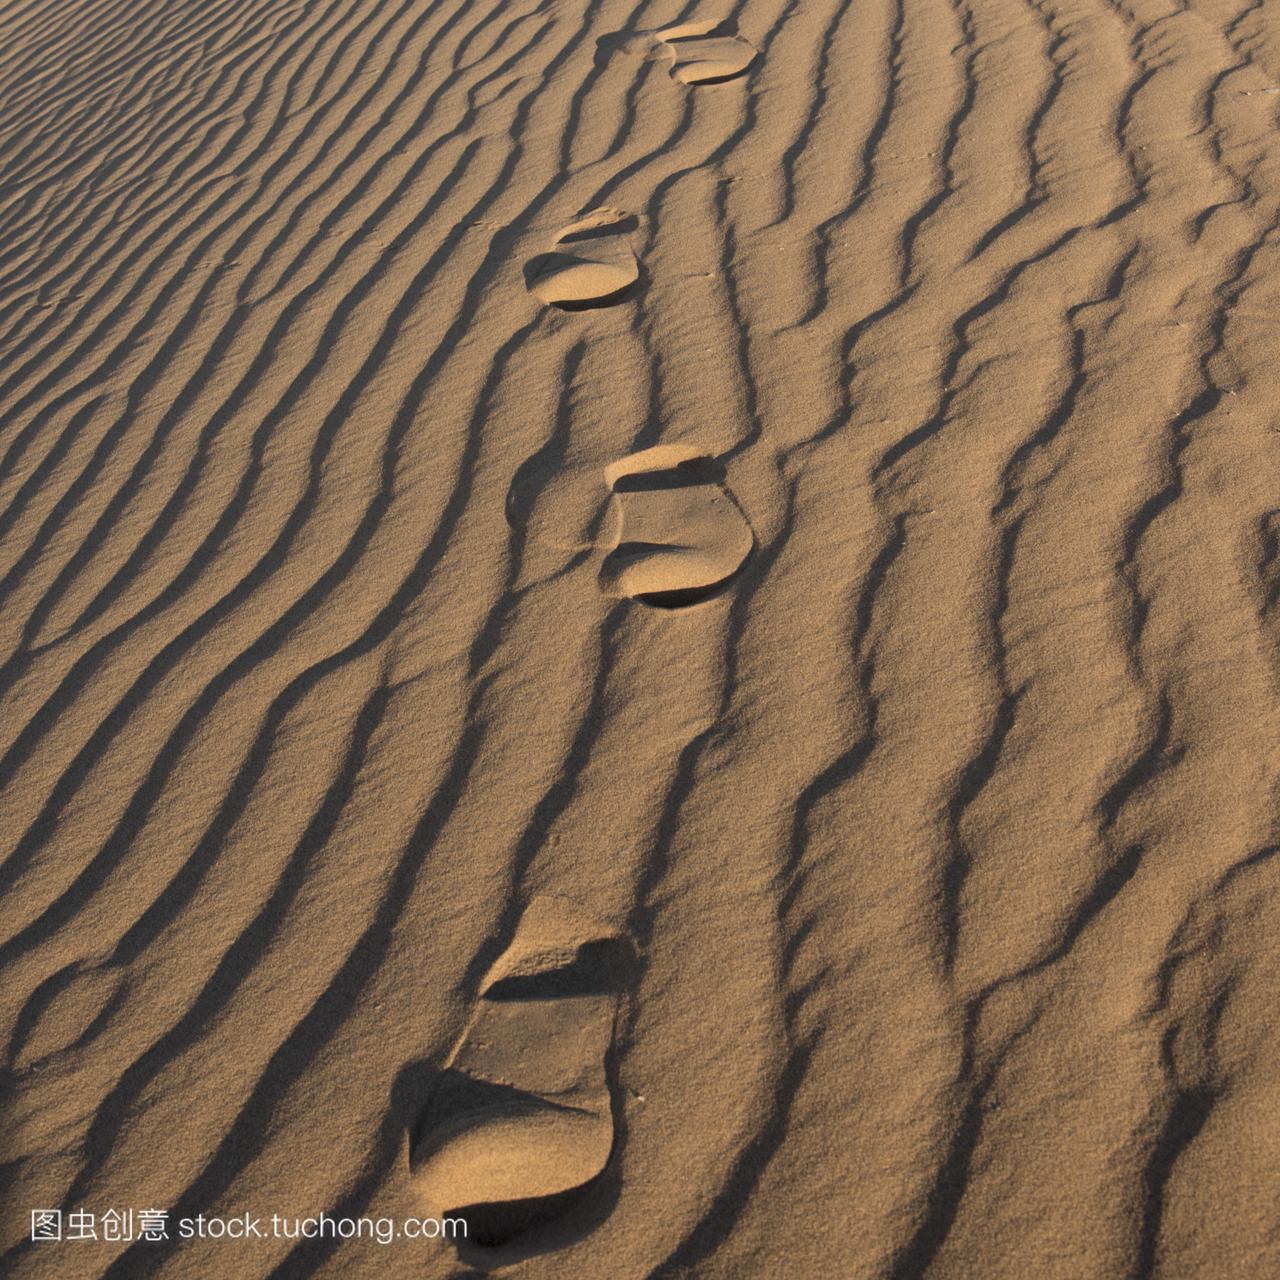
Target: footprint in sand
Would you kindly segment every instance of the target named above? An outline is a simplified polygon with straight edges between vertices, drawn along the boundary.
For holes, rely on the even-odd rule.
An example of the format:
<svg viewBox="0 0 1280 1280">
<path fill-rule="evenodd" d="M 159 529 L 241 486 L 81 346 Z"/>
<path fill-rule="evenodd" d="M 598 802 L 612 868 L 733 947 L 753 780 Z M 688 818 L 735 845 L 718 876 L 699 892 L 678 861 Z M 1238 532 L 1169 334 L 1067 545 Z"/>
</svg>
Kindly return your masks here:
<svg viewBox="0 0 1280 1280">
<path fill-rule="evenodd" d="M 690 85 L 720 83 L 737 78 L 749 68 L 758 55 L 758 50 L 736 32 L 733 22 L 703 22 L 685 23 L 657 30 L 631 34 L 623 33 L 603 37 L 597 42 L 601 58 L 606 58 L 614 51 L 648 60 L 662 59 L 667 62 L 670 75 L 679 82 Z"/>
<path fill-rule="evenodd" d="M 526 288 L 542 301 L 565 310 L 577 310 L 613 305 L 630 294 L 641 274 L 628 237 L 640 224 L 636 217 L 614 209 L 592 210 L 563 230 L 557 238 L 553 251 L 536 256 L 525 267 Z"/>
<path fill-rule="evenodd" d="M 612 494 L 615 538 L 601 569 L 601 587 L 609 595 L 633 598 L 656 607 L 677 608 L 697 603 L 714 594 L 736 576 L 755 548 L 752 528 L 725 483 L 723 469 L 713 460 L 677 446 L 658 446 L 608 466 L 604 475 Z"/>
<path fill-rule="evenodd" d="M 432 1215 L 466 1219 L 468 1244 L 484 1248 L 504 1245 L 568 1212 L 605 1170 L 614 1146 L 613 1096 L 606 1068 L 621 991 L 629 978 L 630 944 L 563 900 L 545 897 L 529 904 L 512 942 L 485 978 L 475 1013 L 416 1128 L 410 1158 L 412 1180 L 422 1204 Z"/>
</svg>

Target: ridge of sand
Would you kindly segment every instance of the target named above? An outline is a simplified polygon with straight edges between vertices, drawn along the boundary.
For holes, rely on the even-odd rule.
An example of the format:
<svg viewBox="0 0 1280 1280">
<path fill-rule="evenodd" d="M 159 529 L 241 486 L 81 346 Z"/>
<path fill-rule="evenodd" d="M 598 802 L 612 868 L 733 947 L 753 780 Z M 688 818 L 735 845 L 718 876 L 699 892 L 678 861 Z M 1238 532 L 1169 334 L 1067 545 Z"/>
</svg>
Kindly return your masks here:
<svg viewBox="0 0 1280 1280">
<path fill-rule="evenodd" d="M 564 896 L 639 955 L 607 1052 L 613 1140 L 604 1167 L 531 1225 L 509 1273 L 532 1277 L 1269 1280 L 1280 1272 L 1275 1221 L 1280 725 L 1280 488 L 1276 436 L 1280 35 L 1274 8 L 1248 0 L 746 0 L 714 9 L 650 0 L 9 0 L 0 9 L 0 1127 L 0 1271 L 7 1277 L 454 1277 L 463 1263 L 445 1243 L 303 1240 L 30 1244 L 29 1210 L 165 1207 L 172 1214 L 417 1213 L 411 1136 L 531 903 Z M 695 547 L 697 576 L 752 544 L 724 588 L 691 608 L 662 609 L 600 589 L 617 528 L 607 468 L 653 448 L 713 461 L 745 525 L 724 536 L 685 508 L 660 515 L 658 543 Z M 524 270 L 583 214 L 604 208 L 636 219 L 605 266 L 637 274 L 618 304 L 572 311 L 531 294 Z M 726 84 L 682 84 L 678 45 L 719 39 L 711 61 L 754 55 Z M 591 1124 L 590 1160 L 567 1139 L 550 1172 L 595 1169 L 604 1131 Z"/>
</svg>

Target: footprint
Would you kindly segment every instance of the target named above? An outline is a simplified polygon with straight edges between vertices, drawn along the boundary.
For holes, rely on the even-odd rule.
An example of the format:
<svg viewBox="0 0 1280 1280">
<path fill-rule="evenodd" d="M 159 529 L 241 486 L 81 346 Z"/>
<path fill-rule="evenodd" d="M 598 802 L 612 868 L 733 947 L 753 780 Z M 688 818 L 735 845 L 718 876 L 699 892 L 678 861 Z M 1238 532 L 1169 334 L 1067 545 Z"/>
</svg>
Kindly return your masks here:
<svg viewBox="0 0 1280 1280">
<path fill-rule="evenodd" d="M 638 264 L 627 237 L 640 225 L 636 217 L 614 209 L 592 210 L 559 234 L 554 251 L 534 257 L 525 267 L 526 287 L 541 301 L 565 310 L 578 310 L 613 305 L 630 294 L 640 275 Z"/>
<path fill-rule="evenodd" d="M 632 956 L 629 944 L 564 900 L 544 897 L 530 903 L 511 944 L 487 975 L 472 1019 L 416 1128 L 410 1161 L 413 1184 L 428 1213 L 466 1220 L 468 1246 L 497 1247 L 568 1212 L 605 1170 L 614 1146 L 613 1098 L 607 1072 L 617 1006 Z"/>
<path fill-rule="evenodd" d="M 749 68 L 758 55 L 758 50 L 736 32 L 736 25 L 731 22 L 702 22 L 685 23 L 659 30 L 629 34 L 621 33 L 601 38 L 598 42 L 601 58 L 605 58 L 615 49 L 625 54 L 650 60 L 661 58 L 668 62 L 669 75 L 687 85 L 719 83 L 737 78 Z"/>
<path fill-rule="evenodd" d="M 720 34 L 718 28 L 704 35 L 683 35 L 680 28 L 673 28 L 660 37 L 673 56 L 670 75 L 679 82 L 690 85 L 719 83 L 734 79 L 743 74 L 757 58 L 759 52 L 749 42 L 730 31 Z"/>
<path fill-rule="evenodd" d="M 606 467 L 605 478 L 612 492 L 616 539 L 601 568 L 601 588 L 609 595 L 634 598 L 651 605 L 669 608 L 683 607 L 707 599 L 736 576 L 755 548 L 752 528 L 724 482 L 724 471 L 714 460 L 677 446 L 658 446 Z"/>
</svg>

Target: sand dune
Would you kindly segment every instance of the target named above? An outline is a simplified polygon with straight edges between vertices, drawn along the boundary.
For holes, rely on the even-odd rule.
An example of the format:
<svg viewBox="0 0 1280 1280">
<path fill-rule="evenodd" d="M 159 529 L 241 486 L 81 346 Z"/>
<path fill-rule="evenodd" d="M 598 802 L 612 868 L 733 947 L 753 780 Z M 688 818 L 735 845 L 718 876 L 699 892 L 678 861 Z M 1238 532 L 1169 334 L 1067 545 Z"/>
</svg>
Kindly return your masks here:
<svg viewBox="0 0 1280 1280">
<path fill-rule="evenodd" d="M 715 8 L 647 0 L 12 0 L 0 5 L 0 1023 L 4 1028 L 0 1271 L 11 1277 L 287 1276 L 784 1277 L 1275 1277 L 1278 1149 L 1280 538 L 1275 301 L 1280 293 L 1280 26 L 1257 0 L 742 0 Z M 178 1238 L 180 1218 L 319 1214 L 377 1219 L 459 1210 L 478 1228 L 470 1241 Z M 167 1210 L 168 1239 L 31 1241 L 30 1211 Z"/>
</svg>

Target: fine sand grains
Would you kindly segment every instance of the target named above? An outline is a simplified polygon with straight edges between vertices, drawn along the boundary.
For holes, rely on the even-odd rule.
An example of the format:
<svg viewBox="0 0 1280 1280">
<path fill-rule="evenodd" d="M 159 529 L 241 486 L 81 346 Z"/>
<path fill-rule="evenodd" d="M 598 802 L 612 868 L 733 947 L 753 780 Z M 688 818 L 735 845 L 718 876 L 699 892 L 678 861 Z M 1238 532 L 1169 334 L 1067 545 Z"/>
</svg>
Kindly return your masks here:
<svg viewBox="0 0 1280 1280">
<path fill-rule="evenodd" d="M 635 0 L 0 0 L 0 1274 L 20 1280 L 297 1276 L 930 1280 L 1270 1280 L 1280 1272 L 1276 1207 L 1280 946 L 1280 361 L 1280 35 L 1272 7 L 1247 0 L 749 0 L 714 8 Z M 319 1213 L 352 1222 L 462 1216 L 467 1241 L 302 1233 Z M 163 1237 L 143 1241 L 102 1216 L 150 1208 L 168 1215 Z M 178 1224 L 249 1216 L 269 1233 L 232 1241 Z M 33 1243 L 30 1213 L 45 1208 L 83 1238 Z"/>
</svg>

